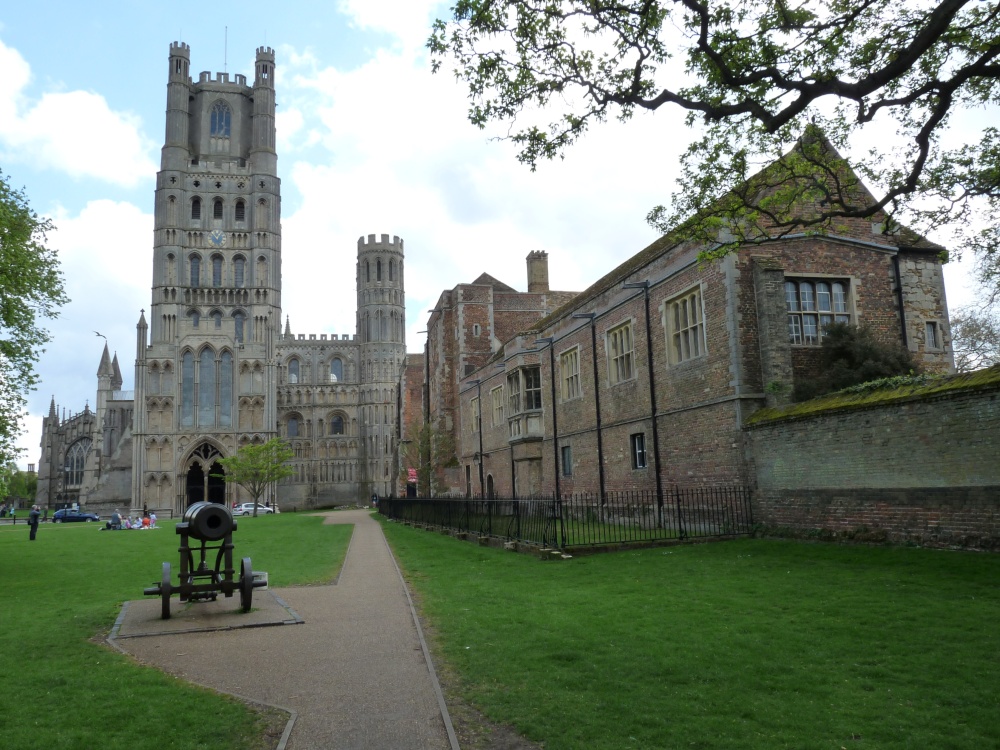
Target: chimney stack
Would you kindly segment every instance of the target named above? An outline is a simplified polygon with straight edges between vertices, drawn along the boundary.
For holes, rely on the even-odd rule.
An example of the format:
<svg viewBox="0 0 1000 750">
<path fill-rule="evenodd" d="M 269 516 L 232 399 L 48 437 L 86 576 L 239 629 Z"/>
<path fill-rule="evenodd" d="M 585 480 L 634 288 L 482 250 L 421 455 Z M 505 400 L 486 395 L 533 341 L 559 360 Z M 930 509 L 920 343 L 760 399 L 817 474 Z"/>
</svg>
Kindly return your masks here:
<svg viewBox="0 0 1000 750">
<path fill-rule="evenodd" d="M 527 271 L 528 293 L 544 293 L 549 291 L 548 260 L 547 252 L 539 250 L 529 252 L 527 259 Z"/>
</svg>

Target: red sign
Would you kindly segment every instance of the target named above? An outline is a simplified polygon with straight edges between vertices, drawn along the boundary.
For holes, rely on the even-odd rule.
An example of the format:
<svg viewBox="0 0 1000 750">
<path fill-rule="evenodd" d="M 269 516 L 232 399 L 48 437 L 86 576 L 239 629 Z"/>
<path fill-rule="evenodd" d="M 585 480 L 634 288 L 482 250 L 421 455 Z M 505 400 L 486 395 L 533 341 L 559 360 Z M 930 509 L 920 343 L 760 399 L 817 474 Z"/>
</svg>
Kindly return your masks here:
<svg viewBox="0 0 1000 750">
<path fill-rule="evenodd" d="M 408 468 L 408 477 L 407 481 L 411 483 L 417 483 L 417 470 L 414 468 Z"/>
</svg>

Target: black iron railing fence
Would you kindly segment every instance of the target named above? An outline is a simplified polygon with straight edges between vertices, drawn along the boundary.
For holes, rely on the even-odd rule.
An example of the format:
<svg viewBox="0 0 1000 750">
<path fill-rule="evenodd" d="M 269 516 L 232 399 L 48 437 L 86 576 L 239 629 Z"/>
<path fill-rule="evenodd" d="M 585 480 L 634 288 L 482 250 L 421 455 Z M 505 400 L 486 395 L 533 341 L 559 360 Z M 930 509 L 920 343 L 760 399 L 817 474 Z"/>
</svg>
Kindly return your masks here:
<svg viewBox="0 0 1000 750">
<path fill-rule="evenodd" d="M 379 500 L 379 512 L 390 519 L 558 548 L 609 545 L 633 542 L 743 535 L 749 534 L 752 526 L 751 492 L 743 486 L 675 487 L 666 489 L 661 503 L 654 492 L 606 492 L 602 502 L 594 495 L 569 495 L 558 499 L 549 497 L 483 499 L 479 498 L 388 498 Z"/>
</svg>

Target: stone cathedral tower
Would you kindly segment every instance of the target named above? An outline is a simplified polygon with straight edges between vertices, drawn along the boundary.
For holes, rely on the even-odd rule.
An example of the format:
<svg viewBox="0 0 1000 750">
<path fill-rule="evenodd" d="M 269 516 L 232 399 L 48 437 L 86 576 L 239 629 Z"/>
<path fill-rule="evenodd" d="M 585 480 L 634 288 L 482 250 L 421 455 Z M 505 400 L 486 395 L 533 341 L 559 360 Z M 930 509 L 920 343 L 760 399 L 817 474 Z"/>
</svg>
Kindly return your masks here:
<svg viewBox="0 0 1000 750">
<path fill-rule="evenodd" d="M 227 497 L 224 482 L 210 475 L 223 473 L 216 460 L 235 451 L 242 443 L 270 439 L 278 429 L 274 393 L 276 343 L 280 332 L 281 252 L 280 193 L 275 146 L 274 52 L 269 48 L 257 49 L 255 78 L 251 87 L 243 75 L 201 73 L 196 82 L 189 75 L 190 50 L 187 44 L 175 43 L 170 46 L 165 140 L 156 184 L 152 292 L 149 320 L 142 316 L 138 325 L 136 368 L 136 409 L 133 430 L 133 498 L 150 507 L 177 507 L 203 499 L 221 502 Z"/>
<path fill-rule="evenodd" d="M 282 330 L 280 184 L 275 147 L 274 51 L 258 47 L 252 86 L 243 75 L 201 73 L 196 81 L 191 78 L 189 45 L 175 42 L 170 46 L 165 139 L 156 185 L 151 307 L 137 324 L 131 496 L 121 504 L 178 511 L 199 500 L 226 502 L 250 499 L 212 475 L 224 473 L 218 462 L 244 445 L 280 436 L 294 449 L 293 475 L 265 499 L 299 507 L 366 501 L 372 493 L 389 494 L 397 484 L 399 436 L 395 410 L 405 355 L 402 240 L 384 235 L 358 240 L 358 328 L 352 335 L 293 335 L 289 321 Z"/>
<path fill-rule="evenodd" d="M 405 358 L 403 241 L 387 235 L 361 237 L 357 246 L 357 317 L 353 334 L 293 334 L 289 320 L 282 331 L 281 206 L 275 140 L 274 51 L 257 48 L 253 85 L 242 75 L 204 72 L 192 80 L 188 44 L 172 43 L 168 59 L 166 129 L 155 193 L 151 306 L 137 321 L 135 391 L 123 390 L 118 361 L 105 350 L 98 373 L 97 410 L 59 418 L 54 397 L 43 430 L 37 501 L 49 509 L 73 503 L 102 513 L 125 507 L 180 511 L 196 500 L 226 502 L 250 499 L 214 475 L 224 473 L 218 461 L 245 445 L 280 436 L 294 449 L 293 474 L 264 499 L 300 508 L 367 502 L 371 495 L 393 493 L 399 474 L 401 379 Z"/>
</svg>

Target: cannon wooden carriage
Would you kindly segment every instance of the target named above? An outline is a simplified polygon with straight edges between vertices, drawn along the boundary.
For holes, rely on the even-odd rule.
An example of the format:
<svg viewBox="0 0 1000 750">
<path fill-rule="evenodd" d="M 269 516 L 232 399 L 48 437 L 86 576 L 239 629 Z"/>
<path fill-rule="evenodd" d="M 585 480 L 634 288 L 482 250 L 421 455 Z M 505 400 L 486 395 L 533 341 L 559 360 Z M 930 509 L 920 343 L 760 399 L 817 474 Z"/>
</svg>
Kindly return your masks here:
<svg viewBox="0 0 1000 750">
<path fill-rule="evenodd" d="M 228 599 L 238 590 L 242 611 L 247 612 L 251 609 L 253 589 L 267 584 L 264 580 L 255 581 L 250 557 L 242 557 L 238 579 L 234 576 L 232 535 L 238 526 L 229 508 L 216 503 L 198 502 L 188 507 L 175 531 L 181 536 L 178 582 L 173 584 L 170 562 L 163 562 L 161 582 L 143 590 L 146 596 L 160 596 L 162 601 L 162 619 L 170 619 L 170 597 L 177 592 L 181 601 L 215 601 L 220 592 Z M 208 560 L 211 554 L 215 555 L 214 568 L 210 568 Z M 191 540 L 201 544 L 192 547 Z"/>
</svg>

